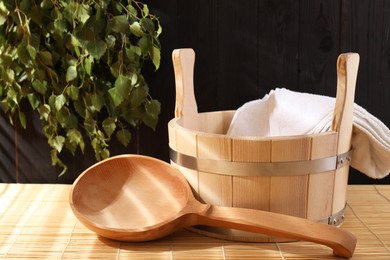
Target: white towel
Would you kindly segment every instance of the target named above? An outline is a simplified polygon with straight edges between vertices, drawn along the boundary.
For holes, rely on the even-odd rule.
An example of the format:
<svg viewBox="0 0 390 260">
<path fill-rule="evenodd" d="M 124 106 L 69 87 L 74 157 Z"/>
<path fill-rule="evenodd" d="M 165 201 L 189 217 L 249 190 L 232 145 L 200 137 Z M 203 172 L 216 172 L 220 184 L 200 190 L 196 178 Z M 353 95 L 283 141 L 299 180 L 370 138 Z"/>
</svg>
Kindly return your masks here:
<svg viewBox="0 0 390 260">
<path fill-rule="evenodd" d="M 231 136 L 278 136 L 301 135 L 318 133 L 329 131 L 332 123 L 335 98 L 325 96 L 296 92 L 285 89 L 277 89 L 272 91 L 262 99 L 252 101 L 245 104 L 236 111 L 227 134 Z M 388 175 L 390 171 L 390 130 L 379 120 L 359 105 L 354 104 L 352 146 L 353 150 L 351 166 L 363 173 L 372 178 L 382 178 Z"/>
</svg>

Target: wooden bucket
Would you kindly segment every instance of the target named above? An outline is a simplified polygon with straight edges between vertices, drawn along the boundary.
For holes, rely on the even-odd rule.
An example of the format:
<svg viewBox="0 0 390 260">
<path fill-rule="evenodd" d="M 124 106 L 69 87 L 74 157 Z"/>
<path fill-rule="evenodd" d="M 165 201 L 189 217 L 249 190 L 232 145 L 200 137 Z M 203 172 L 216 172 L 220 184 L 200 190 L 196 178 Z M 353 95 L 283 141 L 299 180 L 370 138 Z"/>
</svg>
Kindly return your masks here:
<svg viewBox="0 0 390 260">
<path fill-rule="evenodd" d="M 339 55 L 337 63 L 337 90 L 333 121 L 331 131 L 312 135 L 271 137 L 230 137 L 226 134 L 235 111 L 223 111 L 198 113 L 193 88 L 193 72 L 195 57 L 193 49 L 179 49 L 173 51 L 173 59 L 176 83 L 176 101 L 175 118 L 168 123 L 171 164 L 178 168 L 185 176 L 199 200 L 221 206 L 250 208 L 292 215 L 338 226 L 343 223 L 351 148 L 352 120 L 355 86 L 360 55 L 353 53 Z M 191 229 L 197 232 L 214 237 L 238 241 L 267 242 L 282 242 L 286 239 L 232 230 L 198 226 Z"/>
</svg>

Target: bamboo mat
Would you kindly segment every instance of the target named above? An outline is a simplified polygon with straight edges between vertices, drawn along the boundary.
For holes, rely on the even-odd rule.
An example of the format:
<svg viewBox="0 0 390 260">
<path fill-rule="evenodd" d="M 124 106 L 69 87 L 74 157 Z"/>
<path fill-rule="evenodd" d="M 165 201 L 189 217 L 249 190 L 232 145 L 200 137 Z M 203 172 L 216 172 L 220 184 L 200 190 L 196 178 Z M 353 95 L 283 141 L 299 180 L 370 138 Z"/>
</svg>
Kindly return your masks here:
<svg viewBox="0 0 390 260">
<path fill-rule="evenodd" d="M 77 221 L 70 209 L 68 199 L 70 185 L 44 184 L 0 184 L 0 259 L 172 259 L 290 259 L 339 259 L 332 256 L 332 251 L 328 247 L 306 242 L 274 243 L 246 243 L 226 241 L 202 236 L 188 231 L 181 231 L 159 241 L 140 243 L 123 243 L 102 238 L 97 236 Z M 357 246 L 353 259 L 390 259 L 390 186 L 352 186 L 348 186 L 346 217 L 343 227 L 356 235 L 358 240 Z"/>
</svg>

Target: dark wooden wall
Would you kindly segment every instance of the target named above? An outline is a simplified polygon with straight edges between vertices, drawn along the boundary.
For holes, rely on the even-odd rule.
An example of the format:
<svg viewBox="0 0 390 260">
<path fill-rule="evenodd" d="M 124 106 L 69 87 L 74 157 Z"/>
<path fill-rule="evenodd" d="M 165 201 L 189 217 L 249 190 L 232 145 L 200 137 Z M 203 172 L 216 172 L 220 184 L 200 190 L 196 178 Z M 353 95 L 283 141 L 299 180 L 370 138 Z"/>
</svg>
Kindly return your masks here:
<svg viewBox="0 0 390 260">
<path fill-rule="evenodd" d="M 174 103 L 174 80 L 171 53 L 174 48 L 192 47 L 196 52 L 195 79 L 195 92 L 200 112 L 237 108 L 247 101 L 262 97 L 272 89 L 278 87 L 283 87 L 293 90 L 334 96 L 336 91 L 336 74 L 335 67 L 337 56 L 343 52 L 359 52 L 361 59 L 355 101 L 390 127 L 390 0 L 244 0 L 240 1 L 226 0 L 171 0 L 157 1 L 147 0 L 148 5 L 160 18 L 163 26 L 162 43 L 162 64 L 158 73 L 153 73 L 146 67 L 145 74 L 153 95 L 162 102 L 162 112 L 156 132 L 144 127 L 133 133 L 133 143 L 126 149 L 117 144 L 112 145 L 112 154 L 129 153 L 141 153 L 168 161 L 168 147 L 167 122 L 173 117 Z M 64 159 L 71 166 L 66 176 L 58 177 L 59 170 L 51 166 L 48 146 L 40 131 L 39 119 L 32 114 L 29 118 L 29 130 L 23 130 L 20 126 L 10 127 L 3 115 L 0 119 L 0 182 L 48 182 L 71 183 L 85 168 L 94 163 L 94 157 L 87 151 L 85 155 L 80 154 L 75 157 L 66 154 Z M 373 180 L 352 169 L 350 176 L 350 183 L 390 183 L 390 177 L 380 180 Z"/>
</svg>

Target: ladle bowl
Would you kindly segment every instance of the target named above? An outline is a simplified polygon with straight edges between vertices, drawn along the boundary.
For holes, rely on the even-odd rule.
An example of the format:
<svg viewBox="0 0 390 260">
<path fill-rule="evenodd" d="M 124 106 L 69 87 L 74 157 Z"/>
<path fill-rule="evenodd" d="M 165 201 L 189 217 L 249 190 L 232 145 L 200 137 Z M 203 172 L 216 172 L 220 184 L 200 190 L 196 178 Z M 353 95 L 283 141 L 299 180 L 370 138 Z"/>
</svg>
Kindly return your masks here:
<svg viewBox="0 0 390 260">
<path fill-rule="evenodd" d="M 252 209 L 224 207 L 204 204 L 196 200 L 186 180 L 178 170 L 169 164 L 157 159 L 146 156 L 128 154 L 116 156 L 97 163 L 86 170 L 77 178 L 72 187 L 70 194 L 70 206 L 78 220 L 91 230 L 102 236 L 115 240 L 137 242 L 153 240 L 164 237 L 180 229 L 196 225 L 201 225 L 235 229 L 269 235 L 312 242 L 325 245 L 333 249 L 334 254 L 345 257 L 352 257 L 356 244 L 356 237 L 347 231 L 331 226 L 296 217 Z"/>
</svg>

